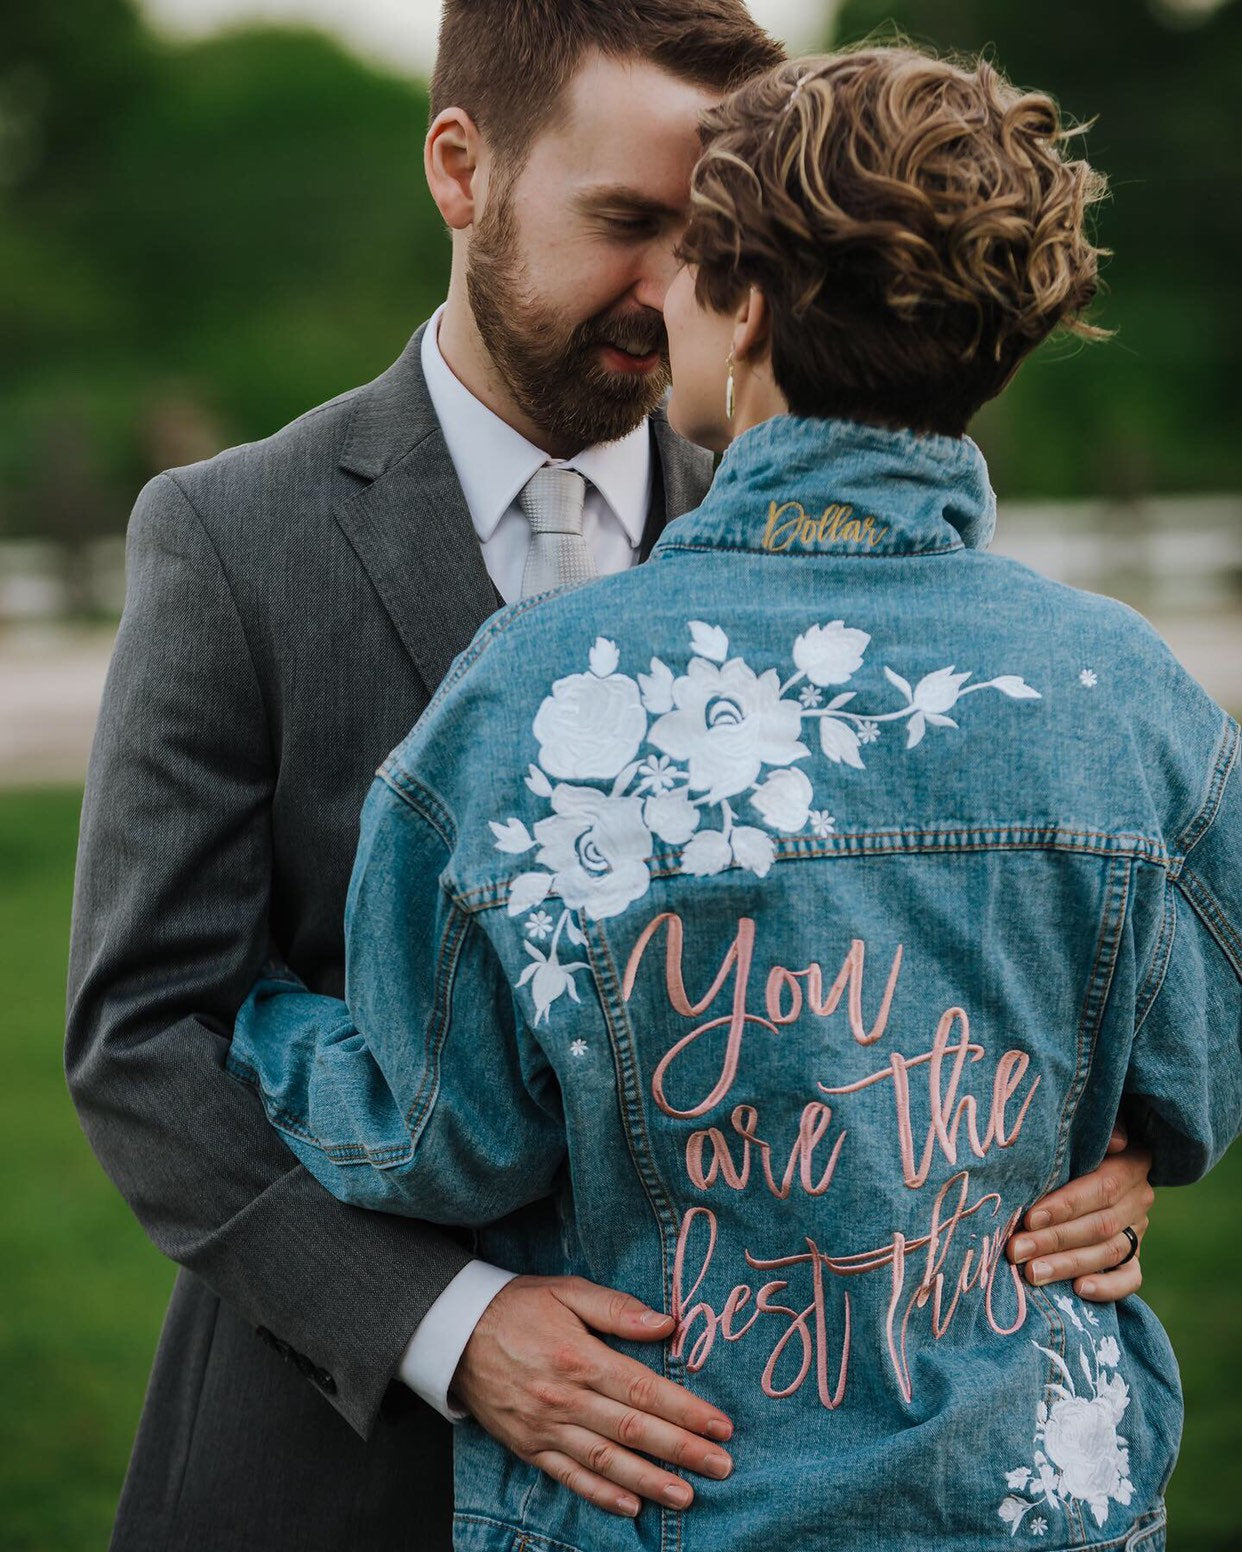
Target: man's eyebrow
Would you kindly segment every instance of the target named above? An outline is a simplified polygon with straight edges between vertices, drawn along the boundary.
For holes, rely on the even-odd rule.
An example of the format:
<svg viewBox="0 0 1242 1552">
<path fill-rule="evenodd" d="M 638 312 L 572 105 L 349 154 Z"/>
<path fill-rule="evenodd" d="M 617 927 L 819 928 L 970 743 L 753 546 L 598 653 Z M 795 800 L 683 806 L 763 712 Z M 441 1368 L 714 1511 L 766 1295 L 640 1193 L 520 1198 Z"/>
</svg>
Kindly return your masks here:
<svg viewBox="0 0 1242 1552">
<path fill-rule="evenodd" d="M 623 184 L 590 187 L 576 195 L 575 203 L 582 212 L 589 214 L 610 210 L 642 215 L 663 219 L 670 218 L 681 219 L 685 214 L 684 207 L 671 205 Z"/>
</svg>

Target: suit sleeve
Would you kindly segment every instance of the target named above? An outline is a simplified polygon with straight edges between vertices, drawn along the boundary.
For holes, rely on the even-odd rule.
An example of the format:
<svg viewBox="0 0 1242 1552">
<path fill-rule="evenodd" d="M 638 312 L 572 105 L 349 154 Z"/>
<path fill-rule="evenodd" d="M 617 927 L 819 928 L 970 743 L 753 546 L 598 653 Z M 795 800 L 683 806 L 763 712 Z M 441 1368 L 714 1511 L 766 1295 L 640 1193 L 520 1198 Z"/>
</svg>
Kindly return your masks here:
<svg viewBox="0 0 1242 1552">
<path fill-rule="evenodd" d="M 1164 917 L 1132 1052 L 1128 1080 L 1129 1108 L 1153 1154 L 1152 1184 L 1182 1184 L 1197 1179 L 1213 1166 L 1236 1137 L 1242 1120 L 1242 750 L 1238 725 L 1230 720 L 1226 725 L 1201 809 L 1181 840 L 1165 886 Z"/>
<path fill-rule="evenodd" d="M 566 1149 L 556 1078 L 537 1043 L 519 1038 L 511 990 L 477 914 L 464 909 L 443 882 L 451 844 L 406 782 L 397 792 L 378 779 L 367 802 L 347 912 L 347 984 L 345 1001 L 310 993 L 293 979 L 269 977 L 258 984 L 238 1016 L 229 1068 L 259 1089 L 270 1118 L 301 1162 L 341 1201 L 451 1223 L 485 1224 L 547 1194 Z"/>
<path fill-rule="evenodd" d="M 222 566 L 199 517 L 175 479 L 161 475 L 140 495 L 129 529 L 127 596 L 91 757 L 82 820 L 71 941 L 66 1058 L 69 1086 L 90 1144 L 157 1247 L 303 1359 L 300 1364 L 356 1431 L 368 1435 L 402 1352 L 427 1309 L 470 1257 L 466 1250 L 423 1224 L 352 1211 L 331 1197 L 283 1148 L 254 1096 L 224 1070 L 234 1015 L 267 958 L 274 761 L 260 686 Z"/>
</svg>

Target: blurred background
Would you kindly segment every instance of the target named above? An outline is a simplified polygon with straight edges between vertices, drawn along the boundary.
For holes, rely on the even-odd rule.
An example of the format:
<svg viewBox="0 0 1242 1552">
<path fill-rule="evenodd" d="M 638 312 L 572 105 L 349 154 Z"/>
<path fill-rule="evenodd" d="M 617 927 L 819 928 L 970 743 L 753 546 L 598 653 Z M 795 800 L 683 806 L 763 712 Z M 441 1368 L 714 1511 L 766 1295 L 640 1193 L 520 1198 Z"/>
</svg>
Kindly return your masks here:
<svg viewBox="0 0 1242 1552">
<path fill-rule="evenodd" d="M 124 527 L 136 491 L 152 473 L 267 434 L 308 407 L 381 372 L 443 296 L 450 247 L 422 182 L 421 149 L 438 7 L 430 0 L 62 0 L 7 9 L 0 68 L 0 967 L 6 1005 L 7 1080 L 0 1092 L 0 1547 L 25 1552 L 104 1548 L 172 1275 L 89 1155 L 64 1090 L 60 1061 L 67 929 L 82 773 L 123 590 Z M 1106 346 L 1048 345 L 976 425 L 1002 503 L 999 547 L 1066 581 L 1124 598 L 1150 617 L 1194 674 L 1236 715 L 1242 708 L 1242 290 L 1242 0 L 906 0 L 753 0 L 755 16 L 798 51 L 856 38 L 887 22 L 941 48 L 988 49 L 1017 83 L 1048 89 L 1090 130 L 1087 153 L 1112 179 L 1099 234 L 1114 253 L 1097 319 L 1119 332 Z M 1240 1441 L 1242 1358 L 1236 1204 L 1242 1173 L 1236 1153 L 1203 1185 L 1161 1195 L 1145 1250 L 1146 1295 L 1168 1325 L 1183 1367 L 1188 1413 L 1185 1449 L 1170 1492 L 1172 1552 L 1242 1547 L 1242 1515 L 1229 1471 Z"/>
</svg>

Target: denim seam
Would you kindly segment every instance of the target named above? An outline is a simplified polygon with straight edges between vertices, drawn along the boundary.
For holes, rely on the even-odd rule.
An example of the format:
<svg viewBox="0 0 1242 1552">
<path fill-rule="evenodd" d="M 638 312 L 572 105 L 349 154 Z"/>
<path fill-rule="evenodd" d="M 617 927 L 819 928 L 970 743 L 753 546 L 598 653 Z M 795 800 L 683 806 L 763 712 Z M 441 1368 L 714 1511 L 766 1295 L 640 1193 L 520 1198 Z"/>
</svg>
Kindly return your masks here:
<svg viewBox="0 0 1242 1552">
<path fill-rule="evenodd" d="M 545 1547 L 551 1552 L 584 1552 L 579 1547 L 511 1523 L 488 1516 L 455 1512 L 453 1518 L 455 1523 L 479 1525 L 504 1531 L 516 1538 L 516 1545 L 520 1546 L 524 1542 L 536 1552 Z"/>
<path fill-rule="evenodd" d="M 1100 1026 L 1110 993 L 1128 907 L 1133 860 L 1114 856 L 1106 877 L 1105 895 L 1093 963 L 1084 993 L 1078 1028 L 1075 1072 L 1064 1097 L 1059 1121 L 1057 1146 L 1045 1192 L 1060 1175 L 1074 1115 L 1087 1086 Z"/>
<path fill-rule="evenodd" d="M 960 541 L 941 548 L 921 550 L 849 551 L 769 551 L 746 544 L 719 543 L 711 544 L 673 540 L 659 545 L 656 553 L 667 555 L 677 552 L 718 554 L 741 553 L 775 561 L 795 560 L 800 561 L 915 560 L 944 557 L 966 551 L 967 546 Z"/>
<path fill-rule="evenodd" d="M 600 1000 L 608 1028 L 618 1083 L 621 1114 L 631 1157 L 660 1230 L 661 1280 L 666 1297 L 671 1305 L 670 1242 L 678 1230 L 671 1195 L 659 1169 L 649 1134 L 636 1053 L 624 1032 L 630 1029 L 615 962 L 602 922 L 586 923 L 585 937 Z M 683 1542 L 683 1517 L 680 1512 L 660 1506 L 661 1552 L 677 1552 Z M 668 1344 L 662 1344 L 662 1365 L 667 1379 L 684 1384 L 683 1364 L 672 1359 Z"/>
<path fill-rule="evenodd" d="M 1239 739 L 1242 729 L 1229 717 L 1225 723 L 1203 801 L 1180 835 L 1176 849 L 1179 864 L 1184 863 L 1186 857 L 1215 821 L 1223 798 L 1225 788 L 1238 760 Z"/>
<path fill-rule="evenodd" d="M 987 829 L 971 827 L 949 832 L 884 830 L 838 835 L 827 842 L 805 838 L 777 841 L 775 862 L 871 856 L 929 855 L 999 851 L 1050 851 L 1145 861 L 1168 870 L 1170 859 L 1159 842 L 1138 834 L 1064 829 L 1052 826 Z M 506 877 L 452 892 L 452 898 L 460 908 L 471 913 L 506 905 L 510 880 Z M 674 861 L 672 851 L 662 851 L 644 859 L 656 879 L 680 876 L 680 860 Z"/>
<path fill-rule="evenodd" d="M 1177 923 L 1177 893 L 1166 878 L 1164 892 L 1164 905 L 1160 931 L 1153 949 L 1149 969 L 1136 1000 L 1135 1037 L 1139 1033 L 1162 988 L 1171 962 Z"/>
<path fill-rule="evenodd" d="M 450 851 L 456 846 L 457 833 L 451 812 L 442 798 L 426 784 L 409 776 L 402 767 L 394 763 L 390 756 L 378 770 L 377 775 L 395 796 L 420 815 L 434 830 Z"/>
<path fill-rule="evenodd" d="M 1205 884 L 1193 873 L 1183 869 L 1176 886 L 1185 897 L 1237 974 L 1242 978 L 1242 936 L 1225 914 L 1223 908 Z"/>
<path fill-rule="evenodd" d="M 333 1162 L 344 1165 L 369 1164 L 383 1168 L 407 1162 L 413 1155 L 413 1146 L 409 1141 L 375 1147 L 360 1143 L 329 1143 L 307 1128 L 305 1119 L 274 1106 L 262 1087 L 258 1070 L 242 1059 L 230 1055 L 226 1060 L 226 1068 L 237 1079 L 255 1088 L 263 1104 L 271 1124 L 282 1132 L 311 1144 Z"/>
</svg>

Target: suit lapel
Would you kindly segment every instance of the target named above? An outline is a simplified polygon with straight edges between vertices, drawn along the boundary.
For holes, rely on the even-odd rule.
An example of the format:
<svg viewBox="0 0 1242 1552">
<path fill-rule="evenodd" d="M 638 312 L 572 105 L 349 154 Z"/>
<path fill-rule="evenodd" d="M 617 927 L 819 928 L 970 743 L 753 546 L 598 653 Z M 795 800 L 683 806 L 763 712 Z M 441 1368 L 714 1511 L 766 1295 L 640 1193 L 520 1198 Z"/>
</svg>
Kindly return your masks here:
<svg viewBox="0 0 1242 1552">
<path fill-rule="evenodd" d="M 711 482 L 713 461 L 711 455 L 687 442 L 672 430 L 660 409 L 651 416 L 650 425 L 655 461 L 655 477 L 652 482 L 651 504 L 640 550 L 640 561 L 646 561 L 666 524 L 698 506 L 702 501 Z"/>
<path fill-rule="evenodd" d="M 470 516 L 421 373 L 421 328 L 392 368 L 359 393 L 341 459 L 342 467 L 370 482 L 336 508 L 335 517 L 376 591 L 431 696 L 452 662 L 498 605 Z"/>
<path fill-rule="evenodd" d="M 453 661 L 500 602 L 485 566 L 478 539 L 422 375 L 420 328 L 393 367 L 358 393 L 340 460 L 342 468 L 368 482 L 338 505 L 334 515 L 389 615 L 430 696 Z M 656 472 L 639 559 L 646 560 L 666 523 L 701 503 L 711 479 L 712 457 L 679 438 L 659 410 L 650 420 Z"/>
</svg>

